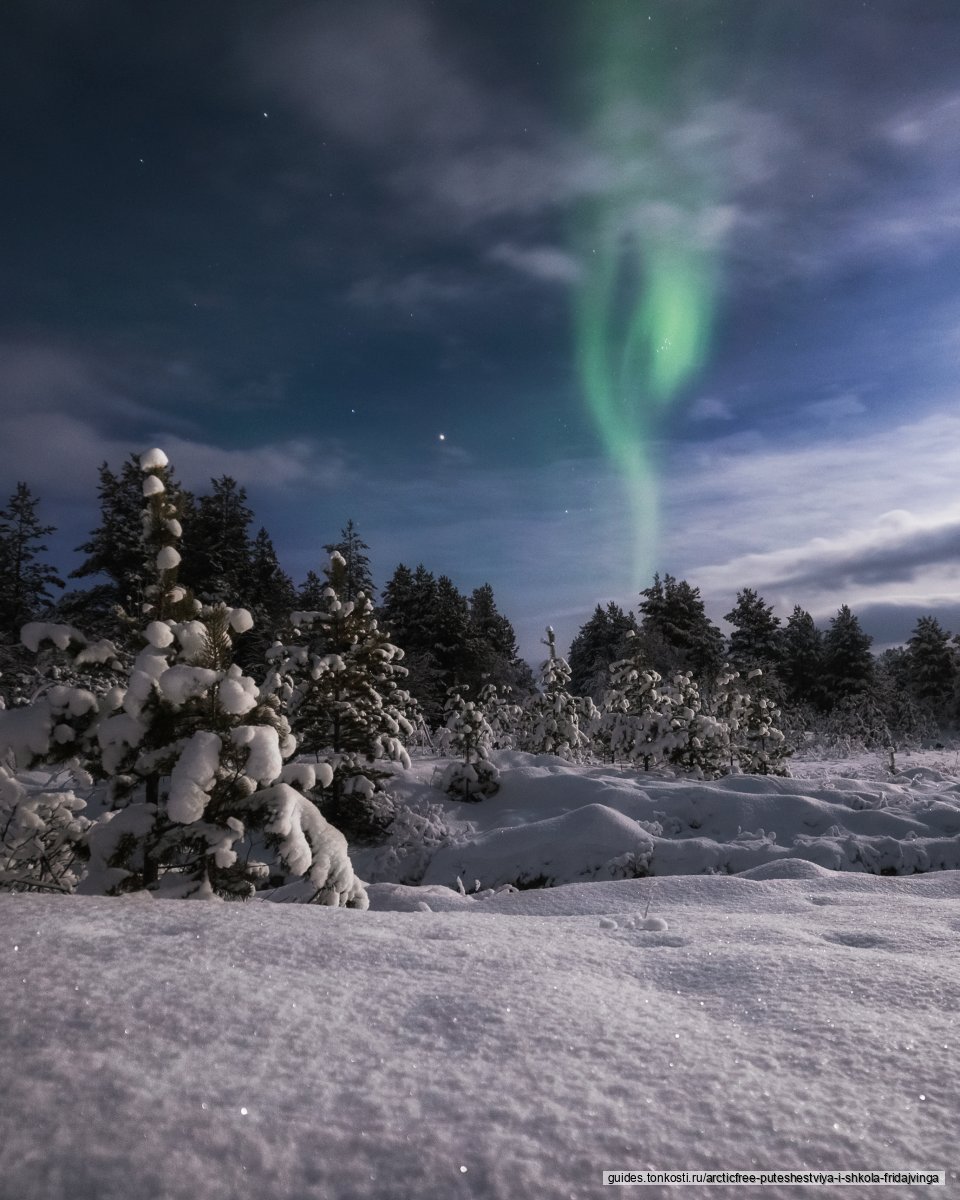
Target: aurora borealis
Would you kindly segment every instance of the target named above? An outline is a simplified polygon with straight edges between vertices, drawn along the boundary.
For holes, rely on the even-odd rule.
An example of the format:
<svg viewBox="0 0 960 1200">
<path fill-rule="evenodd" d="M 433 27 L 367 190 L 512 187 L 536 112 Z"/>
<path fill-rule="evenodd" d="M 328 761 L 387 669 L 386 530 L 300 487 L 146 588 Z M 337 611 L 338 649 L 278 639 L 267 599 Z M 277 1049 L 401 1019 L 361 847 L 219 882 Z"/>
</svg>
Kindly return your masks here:
<svg viewBox="0 0 960 1200">
<path fill-rule="evenodd" d="M 664 63 L 675 40 L 701 37 L 687 22 L 703 13 L 703 5 L 665 11 L 657 22 L 639 6 L 632 7 L 608 0 L 581 11 L 586 43 L 593 55 L 590 64 L 598 77 L 589 127 L 591 138 L 615 172 L 623 167 L 623 179 L 605 195 L 584 204 L 576 243 L 583 274 L 575 293 L 577 358 L 582 389 L 602 443 L 612 463 L 621 471 L 632 514 L 633 565 L 638 586 L 644 586 L 656 565 L 658 494 L 651 445 L 661 412 L 704 363 L 708 347 L 719 248 L 698 240 L 697 227 L 710 206 L 708 180 L 701 169 L 680 173 L 668 159 L 662 131 L 683 101 Z"/>
<path fill-rule="evenodd" d="M 10 0 L 0 47 L 0 119 L 7 148 L 0 301 L 0 490 L 24 478 L 42 499 L 54 560 L 66 571 L 96 518 L 96 466 L 162 444 L 188 487 L 228 472 L 245 485 L 289 572 L 301 579 L 350 516 L 370 545 L 379 582 L 401 561 L 449 574 L 466 591 L 488 580 L 532 659 L 548 620 L 563 647 L 598 601 L 633 605 L 655 569 L 690 579 L 719 619 L 742 586 L 755 587 L 785 615 L 799 602 L 822 621 L 848 602 L 880 644 L 905 638 L 920 611 L 960 624 L 957 361 L 960 344 L 960 227 L 956 164 L 960 159 L 960 12 L 951 0 L 529 0 L 314 0 L 173 0 L 161 7 L 110 0 Z"/>
</svg>

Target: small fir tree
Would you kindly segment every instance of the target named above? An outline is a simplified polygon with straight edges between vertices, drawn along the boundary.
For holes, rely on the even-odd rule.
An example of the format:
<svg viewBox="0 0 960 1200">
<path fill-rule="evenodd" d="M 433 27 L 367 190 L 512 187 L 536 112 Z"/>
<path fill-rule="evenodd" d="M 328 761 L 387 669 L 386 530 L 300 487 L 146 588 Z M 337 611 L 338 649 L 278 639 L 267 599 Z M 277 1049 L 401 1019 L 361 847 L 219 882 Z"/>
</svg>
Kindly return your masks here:
<svg viewBox="0 0 960 1200">
<path fill-rule="evenodd" d="M 353 601 L 342 598 L 346 587 L 346 561 L 334 550 L 327 573 L 328 579 L 319 611 L 293 613 L 290 641 L 275 646 L 268 654 L 275 666 L 264 688 L 279 697 L 286 708 L 303 749 L 328 766 L 331 774 L 320 801 L 323 811 L 355 838 L 370 838 L 382 832 L 394 814 L 382 784 L 391 774 L 377 764 L 392 760 L 410 766 L 403 740 L 413 732 L 411 699 L 401 685 L 406 676 L 402 652 L 379 627 L 372 604 L 362 592 Z"/>
<path fill-rule="evenodd" d="M 499 791 L 499 771 L 489 758 L 494 734 L 479 703 L 463 698 L 459 692 L 452 690 L 446 706 L 447 718 L 440 736 L 440 746 L 445 753 L 457 756 L 460 760 L 450 764 L 442 773 L 439 787 L 457 800 L 478 801 Z"/>
<path fill-rule="evenodd" d="M 0 716 L 0 746 L 20 767 L 61 761 L 84 783 L 95 777 L 108 780 L 110 808 L 83 835 L 89 862 L 81 890 L 110 894 L 145 889 L 170 896 L 245 898 L 268 879 L 271 861 L 304 881 L 304 899 L 366 907 L 366 895 L 351 870 L 343 835 L 331 828 L 311 801 L 286 782 L 283 761 L 297 746 L 275 702 L 259 699 L 256 684 L 231 662 L 232 636 L 250 627 L 249 613 L 221 605 L 205 609 L 178 585 L 180 523 L 169 493 L 166 456 L 155 450 L 141 456 L 142 490 L 148 504 L 141 534 L 154 581 L 144 589 L 146 626 L 125 687 L 116 687 L 101 697 L 78 687 L 52 687 L 30 706 Z M 90 644 L 73 629 L 52 625 L 25 628 L 25 639 L 36 646 L 51 641 L 69 656 L 107 659 L 114 648 L 108 643 Z"/>
<path fill-rule="evenodd" d="M 326 545 L 324 549 L 328 556 L 338 552 L 345 564 L 339 580 L 339 589 L 344 600 L 351 601 L 358 599 L 361 593 L 372 603 L 375 596 L 375 591 L 367 552 L 370 548 L 361 538 L 351 517 L 341 532 L 340 541 Z M 327 583 L 332 582 L 328 572 Z"/>
<path fill-rule="evenodd" d="M 590 740 L 583 728 L 583 722 L 594 720 L 599 715 L 593 704 L 569 693 L 570 668 L 565 659 L 557 654 L 555 634 L 551 627 L 547 627 L 545 643 L 550 654 L 541 666 L 540 691 L 526 705 L 520 748 L 532 753 L 551 754 L 579 762 L 590 750 Z"/>
</svg>

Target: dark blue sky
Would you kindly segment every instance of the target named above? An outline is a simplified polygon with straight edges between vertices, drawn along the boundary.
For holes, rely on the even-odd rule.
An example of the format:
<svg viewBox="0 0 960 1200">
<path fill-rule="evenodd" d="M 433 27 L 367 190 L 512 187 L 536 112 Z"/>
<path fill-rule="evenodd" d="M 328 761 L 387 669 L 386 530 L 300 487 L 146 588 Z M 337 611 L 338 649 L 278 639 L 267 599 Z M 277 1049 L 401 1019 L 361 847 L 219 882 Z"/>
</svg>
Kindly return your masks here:
<svg viewBox="0 0 960 1200">
<path fill-rule="evenodd" d="M 632 605 L 655 568 L 691 579 L 718 619 L 743 585 L 759 588 L 784 616 L 799 602 L 823 620 L 848 601 L 881 643 L 905 638 L 920 611 L 960 621 L 960 412 L 956 403 L 960 329 L 960 9 L 950 0 L 836 4 L 834 0 L 506 0 L 151 3 L 13 0 L 4 7 L 0 60 L 5 175 L 0 303 L 0 480 L 6 495 L 23 478 L 42 496 L 62 567 L 95 521 L 96 465 L 160 444 L 188 487 L 227 472 L 244 483 L 288 570 L 301 579 L 350 516 L 371 546 L 380 584 L 400 560 L 450 574 L 465 591 L 489 579 L 531 658 L 548 620 L 565 643 L 599 600 Z M 575 314 L 596 275 L 597 237 L 605 238 L 617 271 L 602 335 L 611 348 L 655 289 L 652 263 L 659 253 L 671 282 L 692 254 L 698 282 L 670 310 L 674 352 L 694 297 L 706 312 L 701 350 L 655 402 L 643 369 L 616 381 L 617 421 L 604 427 L 585 374 Z M 642 484 L 624 466 L 623 446 L 636 444 Z"/>
</svg>

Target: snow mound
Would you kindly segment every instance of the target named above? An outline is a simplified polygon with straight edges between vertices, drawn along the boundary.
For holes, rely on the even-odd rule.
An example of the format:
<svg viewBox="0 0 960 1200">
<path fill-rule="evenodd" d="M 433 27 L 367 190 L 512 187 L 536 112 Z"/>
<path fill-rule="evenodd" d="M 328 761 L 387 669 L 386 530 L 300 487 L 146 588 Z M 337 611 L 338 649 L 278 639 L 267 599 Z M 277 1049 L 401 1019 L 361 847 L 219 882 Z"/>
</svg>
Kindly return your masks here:
<svg viewBox="0 0 960 1200">
<path fill-rule="evenodd" d="M 653 840 L 633 820 L 602 804 L 588 804 L 569 813 L 509 829 L 496 829 L 478 836 L 465 845 L 444 847 L 435 854 L 424 876 L 424 884 L 445 883 L 452 886 L 457 877 L 475 877 L 490 888 L 509 883 L 519 886 L 550 886 L 580 878 L 607 879 L 647 873 L 645 866 L 653 849 Z"/>
<path fill-rule="evenodd" d="M 422 760 L 391 789 L 401 811 L 393 844 L 372 853 L 357 853 L 358 870 L 371 881 L 455 885 L 457 877 L 490 888 L 509 882 L 526 887 L 647 875 L 748 874 L 755 879 L 812 878 L 834 871 L 897 875 L 960 869 L 960 783 L 956 775 L 935 767 L 911 768 L 894 775 L 865 762 L 854 776 L 832 777 L 819 765 L 811 775 L 792 777 L 734 776 L 703 782 L 664 773 L 644 773 L 607 765 L 573 765 L 553 756 L 500 751 L 493 756 L 501 775 L 498 794 L 471 805 L 450 801 L 429 785 L 430 773 Z M 401 828 L 408 838 L 420 828 L 420 845 L 400 845 Z"/>
</svg>

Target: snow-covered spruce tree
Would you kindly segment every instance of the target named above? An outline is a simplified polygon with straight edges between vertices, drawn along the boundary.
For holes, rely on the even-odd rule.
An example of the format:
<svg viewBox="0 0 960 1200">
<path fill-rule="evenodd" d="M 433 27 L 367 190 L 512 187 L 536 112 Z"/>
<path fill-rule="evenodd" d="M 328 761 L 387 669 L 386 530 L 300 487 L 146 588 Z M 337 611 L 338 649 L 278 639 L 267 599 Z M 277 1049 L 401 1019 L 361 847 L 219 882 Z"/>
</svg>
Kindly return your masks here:
<svg viewBox="0 0 960 1200">
<path fill-rule="evenodd" d="M 452 763 L 443 771 L 439 786 L 450 795 L 459 800 L 478 801 L 499 791 L 499 771 L 489 758 L 493 733 L 478 703 L 463 698 L 457 690 L 451 688 L 446 707 L 446 723 L 438 738 L 438 742 L 444 753 L 459 757 L 459 761 Z"/>
<path fill-rule="evenodd" d="M 403 739 L 413 734 L 411 699 L 401 685 L 407 671 L 401 664 L 403 653 L 379 627 L 371 602 L 361 591 L 354 600 L 341 599 L 347 566 L 340 552 L 332 553 L 320 610 L 292 613 L 290 638 L 267 652 L 273 668 L 264 686 L 264 695 L 275 695 L 288 715 L 302 750 L 313 754 L 330 772 L 318 801 L 324 813 L 354 841 L 378 837 L 393 818 L 393 807 L 382 787 L 390 773 L 376 764 L 389 760 L 410 766 Z"/>
<path fill-rule="evenodd" d="M 15 722 L 0 722 L 0 748 L 8 749 L 19 766 L 65 760 L 76 776 L 108 780 L 110 808 L 86 831 L 87 872 L 79 887 L 85 892 L 113 894 L 145 889 L 169 896 L 245 898 L 269 878 L 272 863 L 305 880 L 303 898 L 334 905 L 367 906 L 364 888 L 353 876 L 343 835 L 328 825 L 312 802 L 286 781 L 302 777 L 297 768 L 282 765 L 297 745 L 275 705 L 259 701 L 256 684 L 231 662 L 231 635 L 249 628 L 249 613 L 221 605 L 204 609 L 176 584 L 181 528 L 167 494 L 167 458 L 156 449 L 141 457 L 146 505 L 142 535 L 155 580 L 145 588 L 143 643 L 125 684 L 100 697 L 78 688 L 51 688 L 36 704 L 10 714 Z M 44 635 L 61 641 L 69 654 L 73 640 L 53 626 Z"/>
<path fill-rule="evenodd" d="M 598 739 L 615 761 L 623 761 L 648 771 L 662 763 L 676 742 L 671 722 L 672 712 L 672 699 L 661 687 L 661 675 L 647 667 L 646 653 L 642 640 L 631 630 L 627 636 L 628 655 L 610 665 L 610 687 L 605 696 Z"/>
<path fill-rule="evenodd" d="M 478 700 L 480 710 L 491 731 L 491 740 L 490 744 L 492 749 L 510 749 L 515 748 L 523 716 L 523 707 L 511 700 L 512 688 L 508 685 L 499 686 L 489 683 L 481 688 Z"/>
<path fill-rule="evenodd" d="M 779 725 L 780 710 L 775 702 L 759 685 L 762 677 L 760 668 L 755 667 L 742 677 L 734 671 L 722 679 L 726 695 L 718 699 L 717 716 L 726 721 L 728 732 L 727 742 L 731 759 L 743 774 L 787 775 L 786 759 L 792 754 L 792 749 Z"/>
<path fill-rule="evenodd" d="M 552 754 L 574 761 L 580 761 L 590 750 L 590 738 L 584 730 L 585 723 L 594 721 L 600 714 L 589 698 L 575 697 L 568 690 L 571 672 L 566 660 L 557 654 L 554 629 L 547 627 L 544 644 L 548 646 L 549 656 L 541 666 L 540 683 L 541 691 L 530 699 L 525 707 L 518 747 L 531 753 Z"/>
</svg>

